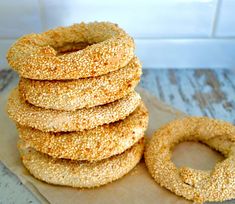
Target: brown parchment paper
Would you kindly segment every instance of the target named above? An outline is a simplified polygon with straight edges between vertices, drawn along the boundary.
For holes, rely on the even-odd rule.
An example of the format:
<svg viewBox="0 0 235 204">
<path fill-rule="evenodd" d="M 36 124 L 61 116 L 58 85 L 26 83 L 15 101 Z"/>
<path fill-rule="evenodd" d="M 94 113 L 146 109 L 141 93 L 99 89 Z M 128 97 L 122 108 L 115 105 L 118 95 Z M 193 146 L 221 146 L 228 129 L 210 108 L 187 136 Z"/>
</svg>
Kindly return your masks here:
<svg viewBox="0 0 235 204">
<path fill-rule="evenodd" d="M 19 156 L 16 146 L 17 138 L 17 132 L 15 126 L 12 121 L 9 120 L 6 113 L 6 100 L 8 98 L 10 87 L 1 94 L 0 101 L 0 128 L 1 132 L 0 139 L 0 159 L 32 192 L 42 203 L 64 203 L 68 204 L 72 203 L 101 204 L 111 203 L 114 204 L 123 203 L 133 204 L 131 203 L 139 204 L 146 203 L 150 204 L 155 203 L 167 204 L 174 203 L 191 203 L 175 195 L 169 191 L 161 187 L 152 179 L 147 170 L 143 159 L 129 174 L 114 182 L 98 188 L 92 189 L 80 189 L 50 185 L 33 178 L 22 165 Z M 179 166 L 185 164 L 192 167 L 204 169 L 210 169 L 221 157 L 210 149 L 200 144 L 189 142 L 178 145 L 174 150 L 172 160 Z M 165 104 L 154 97 L 149 93 L 139 87 L 138 91 L 141 95 L 150 113 L 150 120 L 149 127 L 146 133 L 149 138 L 152 133 L 162 125 L 176 118 L 183 117 L 183 113 Z"/>
</svg>

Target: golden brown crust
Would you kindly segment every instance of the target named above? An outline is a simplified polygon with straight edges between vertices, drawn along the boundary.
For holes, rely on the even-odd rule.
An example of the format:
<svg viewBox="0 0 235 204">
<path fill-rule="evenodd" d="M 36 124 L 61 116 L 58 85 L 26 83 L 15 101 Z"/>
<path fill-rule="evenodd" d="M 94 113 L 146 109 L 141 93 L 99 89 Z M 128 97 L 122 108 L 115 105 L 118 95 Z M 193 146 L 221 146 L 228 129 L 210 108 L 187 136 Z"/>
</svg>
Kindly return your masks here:
<svg viewBox="0 0 235 204">
<path fill-rule="evenodd" d="M 235 126 L 229 123 L 204 117 L 187 117 L 185 118 L 173 121 L 156 131 L 146 148 L 145 155 L 145 161 L 149 171 L 153 177 L 160 185 L 165 187 L 176 194 L 184 197 L 189 200 L 192 200 L 196 202 L 219 201 L 229 200 L 235 198 Z M 212 171 L 204 171 L 192 169 L 187 167 L 179 168 L 176 167 L 171 160 L 171 151 L 175 144 L 188 140 L 200 141 L 221 152 L 226 158 L 224 161 L 217 163 Z"/>
<path fill-rule="evenodd" d="M 7 56 L 8 62 L 12 68 L 16 70 L 22 77 L 26 78 L 42 80 L 52 80 L 75 79 L 102 75 L 117 70 L 122 67 L 126 66 L 134 55 L 134 41 L 129 35 L 115 24 L 107 22 L 94 22 L 92 23 L 83 23 L 77 24 L 67 27 L 61 27 L 39 34 L 28 34 L 19 39 L 9 50 Z M 78 43 L 80 48 L 85 47 L 84 49 L 68 53 L 65 53 L 66 49 L 67 51 L 76 50 L 76 43 Z M 86 46 L 80 44 L 86 44 L 90 46 Z"/>
<path fill-rule="evenodd" d="M 121 178 L 123 176 L 133 169 L 140 160 L 142 156 L 144 148 L 144 140 L 142 139 L 129 149 L 124 152 L 123 153 L 97 162 L 75 161 L 63 159 L 55 159 L 45 154 L 38 152 L 33 149 L 29 148 L 21 141 L 17 144 L 20 151 L 23 163 L 32 175 L 41 180 L 52 184 L 68 186 L 86 188 L 90 188 L 100 186 Z"/>
<path fill-rule="evenodd" d="M 47 109 L 36 107 L 26 102 L 20 98 L 18 88 L 13 90 L 9 98 L 8 103 L 8 114 L 11 119 L 23 126 L 27 126 L 41 130 L 46 132 L 50 131 L 54 132 L 69 131 L 81 131 L 87 129 L 91 129 L 100 125 L 106 124 L 120 120 L 125 118 L 131 113 L 135 110 L 140 103 L 141 99 L 138 93 L 132 92 L 128 95 L 121 99 L 108 104 L 103 105 L 90 108 L 85 108 L 74 111 L 63 111 Z"/>
<path fill-rule="evenodd" d="M 144 137 L 144 131 L 146 130 L 148 122 L 148 115 L 147 110 L 143 103 L 141 103 L 134 112 L 125 119 L 112 123 L 101 126 L 88 130 L 77 132 L 62 132 L 58 133 L 48 132 L 43 132 L 32 128 L 18 125 L 18 129 L 20 138 L 30 147 L 35 149 L 35 150 L 49 155 L 55 158 L 60 158 L 76 160 L 80 160 L 95 161 L 104 159 L 123 152 L 129 148 L 137 142 L 140 138 Z"/>
<path fill-rule="evenodd" d="M 140 79 L 141 73 L 141 65 L 137 57 L 134 57 L 127 66 L 116 71 L 100 76 L 81 79 L 76 80 L 56 81 L 45 81 L 33 80 L 22 78 L 19 83 L 19 89 L 22 96 L 30 103 L 37 106 L 50 109 L 65 110 L 72 110 L 97 106 L 112 102 L 121 98 L 125 96 L 129 93 L 134 90 Z"/>
</svg>

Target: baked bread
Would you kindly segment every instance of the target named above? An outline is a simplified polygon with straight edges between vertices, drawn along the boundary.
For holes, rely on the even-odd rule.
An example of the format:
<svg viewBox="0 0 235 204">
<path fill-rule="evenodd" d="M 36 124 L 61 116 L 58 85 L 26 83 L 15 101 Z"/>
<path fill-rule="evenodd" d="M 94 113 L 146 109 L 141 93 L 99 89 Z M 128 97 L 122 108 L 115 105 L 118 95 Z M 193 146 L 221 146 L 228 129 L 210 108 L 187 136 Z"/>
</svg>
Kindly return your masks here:
<svg viewBox="0 0 235 204">
<path fill-rule="evenodd" d="M 142 139 L 132 147 L 121 154 L 113 156 L 109 158 L 97 162 L 77 161 L 62 159 L 56 159 L 49 156 L 45 154 L 38 152 L 31 148 L 28 148 L 26 144 L 21 141 L 17 144 L 21 155 L 22 161 L 24 165 L 34 177 L 51 184 L 61 185 L 75 187 L 86 188 L 90 188 L 100 186 L 108 183 L 118 179 L 122 177 L 126 174 L 133 169 L 140 160 L 142 156 L 144 148 L 144 140 Z"/>
<path fill-rule="evenodd" d="M 39 130 L 32 128 L 24 126 L 18 125 L 19 136 L 29 147 L 33 148 L 37 151 L 47 154 L 55 158 L 62 158 L 76 160 L 80 160 L 95 161 L 104 159 L 123 152 L 129 148 L 137 142 L 140 138 L 144 137 L 144 133 L 147 127 L 148 121 L 148 115 L 147 110 L 142 101 L 138 108 L 126 118 L 122 120 L 112 123 L 104 125 L 88 130 L 81 131 L 77 132 L 60 132 L 56 133 L 52 132 L 43 132 Z"/>
<path fill-rule="evenodd" d="M 81 79 L 75 80 L 50 81 L 46 80 L 34 80 L 23 78 L 22 77 L 19 83 L 19 90 L 24 99 L 30 103 L 36 106 L 45 108 L 49 109 L 66 110 L 72 110 L 84 108 L 88 108 L 109 103 L 122 98 L 132 92 L 140 80 L 141 72 L 141 65 L 137 57 L 134 57 L 125 67 L 110 73 L 100 76 Z"/>
<path fill-rule="evenodd" d="M 123 30 L 115 24 L 107 22 L 95 22 L 91 23 L 81 23 L 66 27 L 59 27 L 40 34 L 29 34 L 22 37 L 14 43 L 8 51 L 7 58 L 9 65 L 18 72 L 21 77 L 40 80 L 59 80 L 76 79 L 103 75 L 126 66 L 133 57 L 135 45 L 133 39 Z"/>
<path fill-rule="evenodd" d="M 87 129 L 91 129 L 100 125 L 106 124 L 120 120 L 125 118 L 135 110 L 140 103 L 141 99 L 138 93 L 132 92 L 123 98 L 114 102 L 100 106 L 96 106 L 91 108 L 87 108 L 79 109 L 75 111 L 65 111 L 46 109 L 34 106 L 26 102 L 20 97 L 18 89 L 15 89 L 10 96 L 8 102 L 8 114 L 10 118 L 21 125 L 30 127 L 38 129 L 45 132 L 53 131 L 51 132 L 81 131 Z"/>
</svg>

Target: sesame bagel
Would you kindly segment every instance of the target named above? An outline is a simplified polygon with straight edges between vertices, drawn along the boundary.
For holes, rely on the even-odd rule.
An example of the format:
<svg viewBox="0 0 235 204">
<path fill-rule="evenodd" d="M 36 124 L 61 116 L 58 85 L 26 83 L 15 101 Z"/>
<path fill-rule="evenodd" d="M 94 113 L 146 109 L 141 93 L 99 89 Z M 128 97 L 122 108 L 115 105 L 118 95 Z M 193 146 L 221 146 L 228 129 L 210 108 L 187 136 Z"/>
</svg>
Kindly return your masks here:
<svg viewBox="0 0 235 204">
<path fill-rule="evenodd" d="M 93 108 L 85 108 L 74 111 L 65 111 L 46 109 L 34 106 L 26 102 L 20 97 L 19 93 L 18 88 L 13 90 L 9 98 L 8 103 L 8 114 L 11 119 L 23 126 L 27 126 L 41 130 L 46 132 L 50 131 L 54 132 L 69 131 L 81 131 L 87 129 L 91 129 L 97 126 L 117 121 L 125 118 L 131 113 L 135 110 L 140 103 L 141 99 L 138 93 L 132 92 L 128 95 L 121 99 L 105 105 L 92 107 Z"/>
<path fill-rule="evenodd" d="M 50 81 L 32 80 L 24 78 L 21 78 L 19 85 L 19 89 L 21 94 L 25 100 L 34 105 L 37 106 L 50 109 L 65 110 L 72 110 L 91 107 L 101 105 L 112 102 L 121 98 L 125 96 L 132 91 L 133 91 L 136 86 L 140 80 L 141 72 L 141 65 L 137 57 L 134 57 L 125 67 L 105 75 L 75 80 L 57 81 Z"/>
<path fill-rule="evenodd" d="M 147 110 L 142 101 L 141 103 L 133 113 L 123 120 L 108 124 L 97 127 L 90 130 L 81 131 L 77 132 L 61 132 L 57 133 L 49 132 L 43 132 L 39 130 L 28 127 L 18 125 L 19 136 L 29 147 L 33 148 L 37 151 L 47 154 L 55 158 L 62 158 L 76 160 L 80 160 L 95 161 L 104 159 L 123 152 L 129 148 L 137 142 L 140 138 L 144 137 L 144 131 L 146 130 L 148 122 L 148 115 Z"/>
<path fill-rule="evenodd" d="M 90 188 L 100 186 L 108 183 L 118 179 L 122 177 L 126 174 L 133 169 L 140 160 L 142 156 L 144 148 L 144 140 L 142 139 L 132 147 L 121 154 L 113 156 L 109 158 L 96 162 L 78 161 L 63 159 L 56 159 L 27 147 L 25 143 L 21 141 L 18 144 L 23 164 L 29 171 L 33 176 L 41 180 L 52 184 L 68 186 L 86 188 Z"/>
<path fill-rule="evenodd" d="M 40 34 L 28 34 L 19 39 L 9 50 L 7 56 L 7 60 L 11 67 L 19 73 L 21 77 L 40 80 L 55 80 L 76 79 L 102 75 L 119 69 L 127 65 L 134 55 L 134 41 L 127 33 L 115 24 L 107 22 L 94 22 L 92 23 L 83 23 L 77 24 L 67 27 L 59 27 Z"/>
<path fill-rule="evenodd" d="M 197 203 L 223 201 L 233 199 L 235 198 L 235 126 L 227 122 L 222 121 L 205 117 L 185 117 L 185 118 L 172 121 L 156 131 L 148 144 L 147 143 L 145 154 L 145 161 L 150 173 L 157 183 L 178 195 L 184 197 L 189 200 L 192 200 Z M 183 167 L 177 168 L 171 160 L 171 155 L 173 147 L 178 143 L 184 141 L 199 141 L 206 144 L 210 147 L 222 153 L 226 158 L 222 161 L 217 163 L 212 170 L 208 171 L 199 170 L 187 167 Z"/>
</svg>

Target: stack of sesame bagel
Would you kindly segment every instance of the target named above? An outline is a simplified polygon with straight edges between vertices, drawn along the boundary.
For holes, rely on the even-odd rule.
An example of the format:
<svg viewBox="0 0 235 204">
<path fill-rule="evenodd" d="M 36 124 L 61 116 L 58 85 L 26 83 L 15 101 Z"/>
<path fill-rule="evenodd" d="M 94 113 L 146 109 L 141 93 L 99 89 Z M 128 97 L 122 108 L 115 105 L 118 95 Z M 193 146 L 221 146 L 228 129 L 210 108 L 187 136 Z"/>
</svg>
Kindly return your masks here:
<svg viewBox="0 0 235 204">
<path fill-rule="evenodd" d="M 31 34 L 23 36 L 10 48 L 7 57 L 10 66 L 20 74 L 20 80 L 18 85 L 12 92 L 8 101 L 8 113 L 10 118 L 15 121 L 19 134 L 18 146 L 24 166 L 37 178 L 49 183 L 77 187 L 93 187 L 102 185 L 117 179 L 129 172 L 141 159 L 144 148 L 144 132 L 147 128 L 148 120 L 147 110 L 139 95 L 134 89 L 139 82 L 141 74 L 141 65 L 138 59 L 134 54 L 134 41 L 129 35 L 115 24 L 104 22 L 74 24 L 69 27 L 61 27 L 39 34 Z"/>
</svg>

